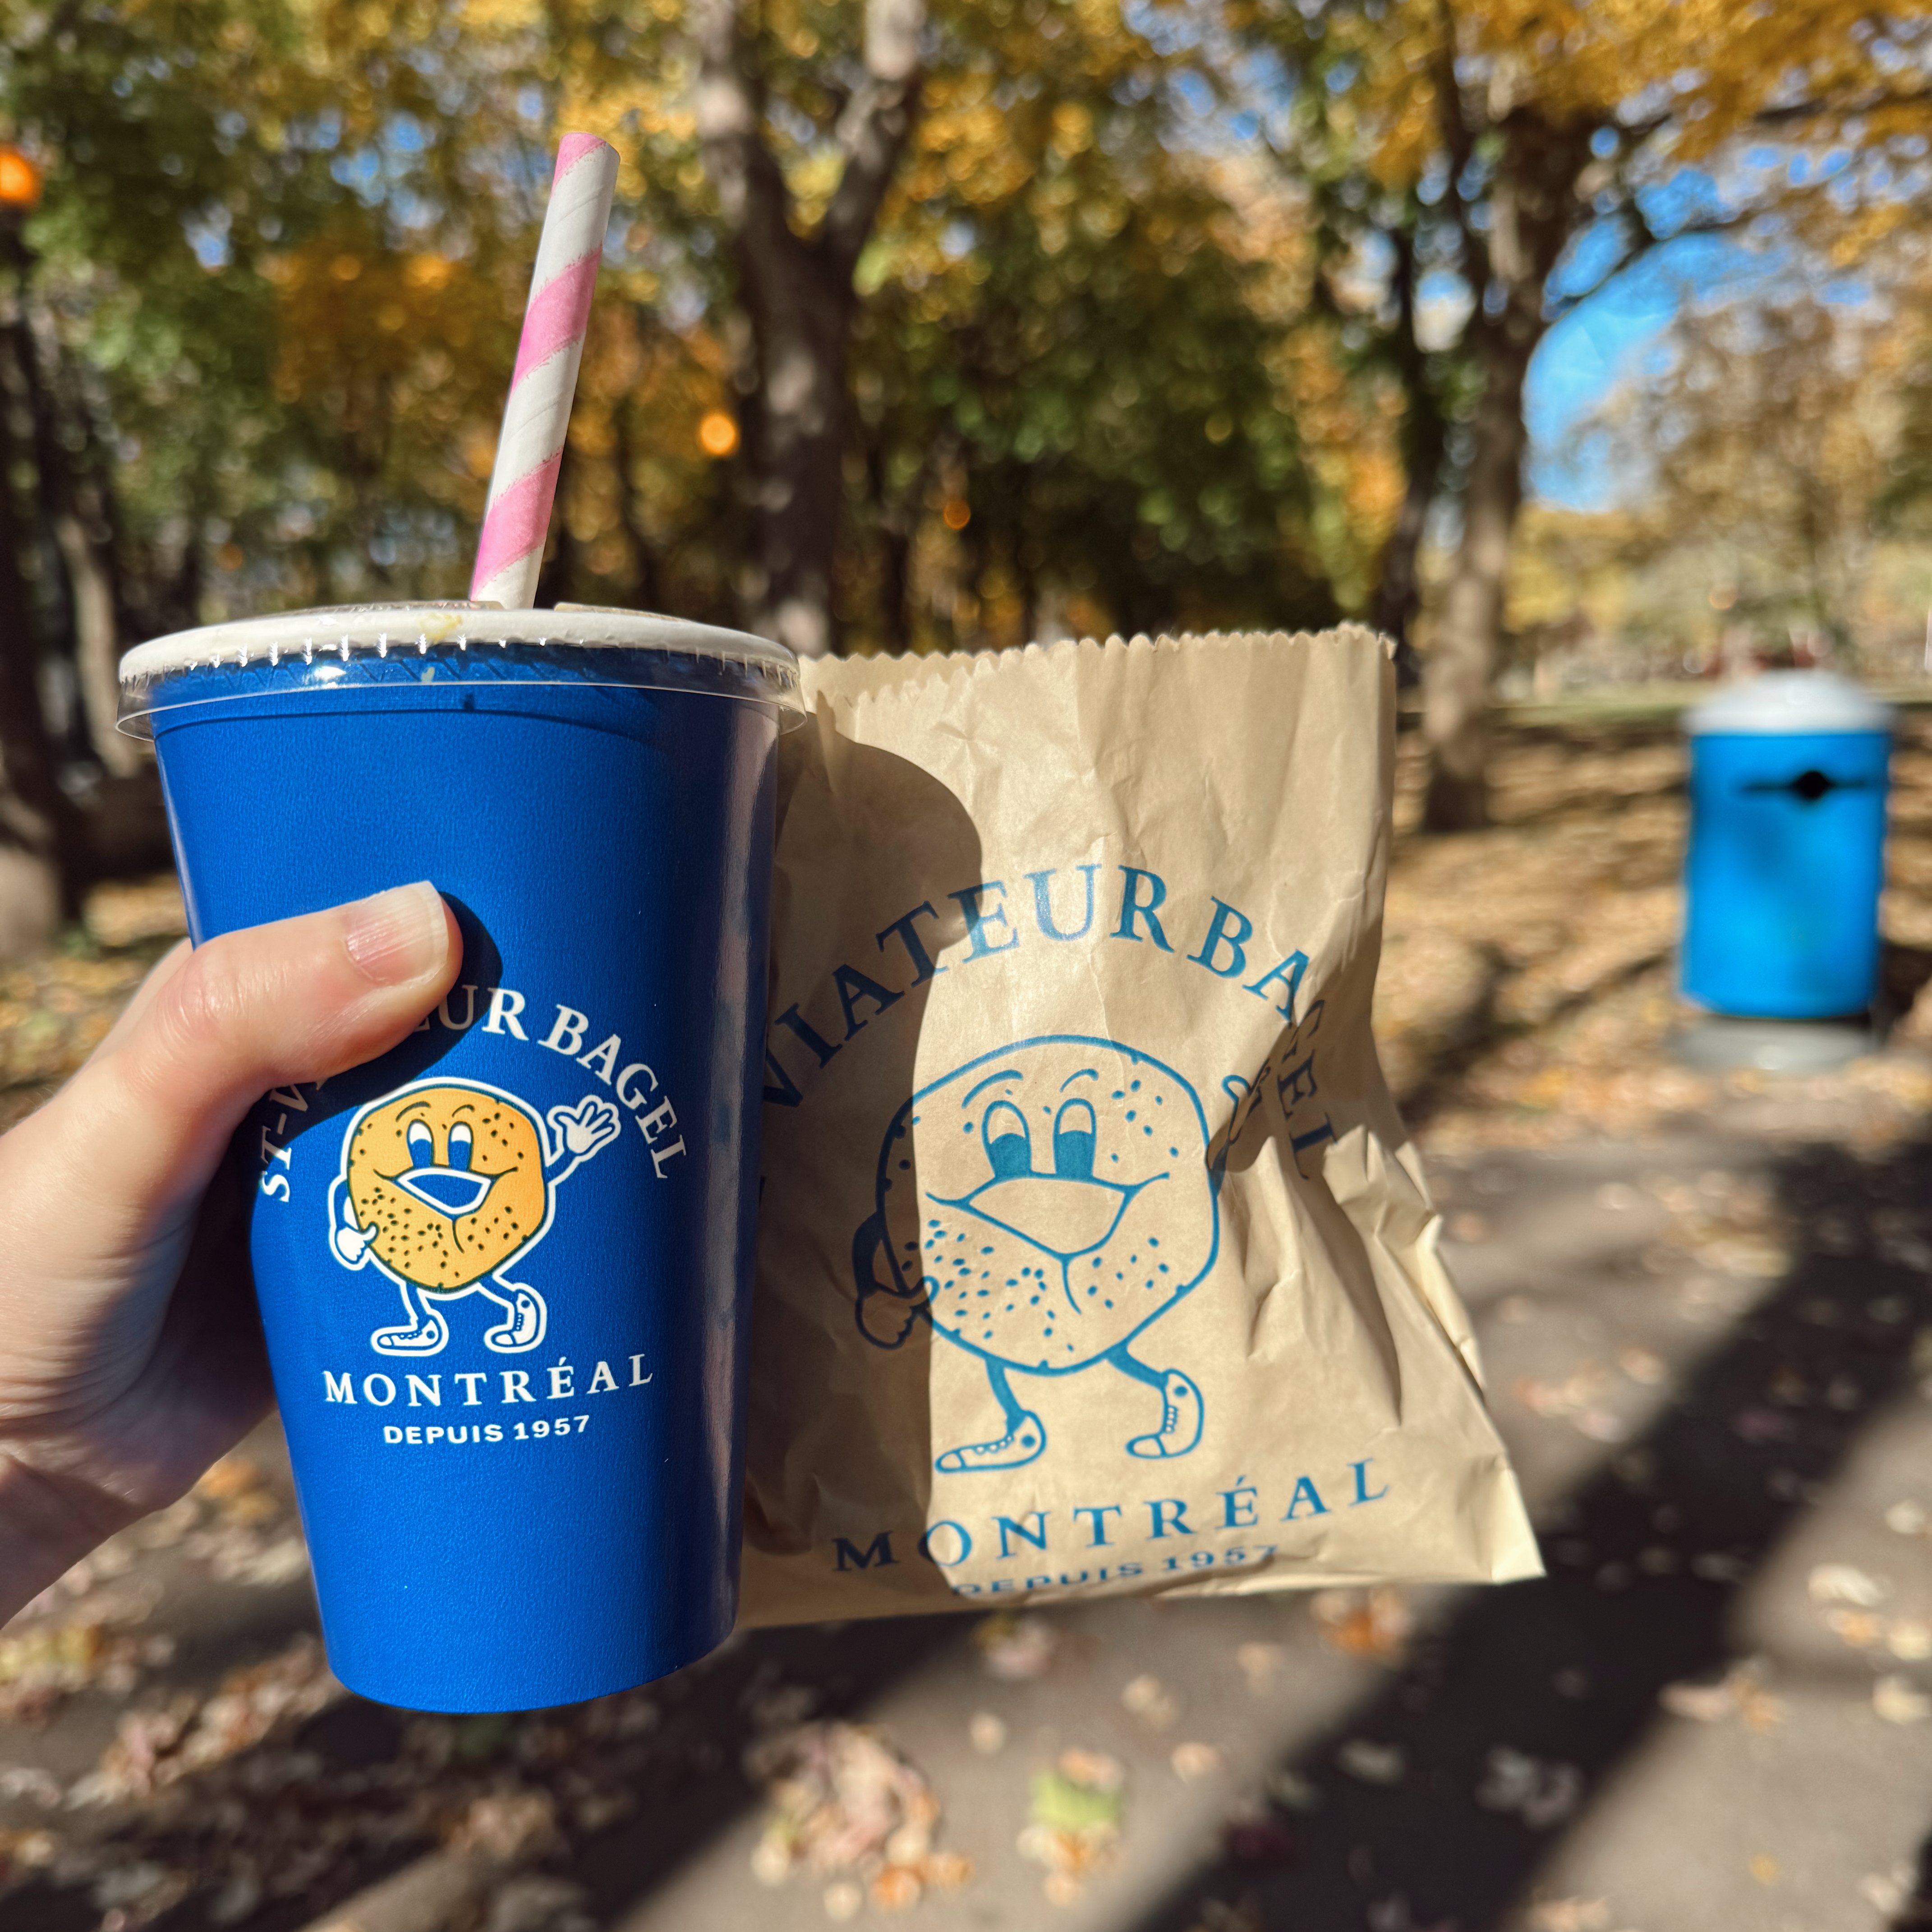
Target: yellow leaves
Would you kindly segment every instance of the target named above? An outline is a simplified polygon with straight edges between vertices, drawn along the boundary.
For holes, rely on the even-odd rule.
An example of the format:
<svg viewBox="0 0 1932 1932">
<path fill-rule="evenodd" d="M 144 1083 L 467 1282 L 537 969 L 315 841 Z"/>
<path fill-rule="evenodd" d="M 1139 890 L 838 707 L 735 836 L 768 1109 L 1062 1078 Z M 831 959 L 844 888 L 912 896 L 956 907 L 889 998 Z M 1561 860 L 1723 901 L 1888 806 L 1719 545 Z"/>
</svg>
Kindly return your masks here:
<svg viewBox="0 0 1932 1932">
<path fill-rule="evenodd" d="M 948 196 L 978 208 L 999 205 L 1020 190 L 1032 172 L 1032 161 L 1018 147 L 1009 118 L 993 104 L 990 80 L 981 74 L 936 78 L 929 83 L 926 106 L 914 137 L 914 152 L 905 178 L 904 197 L 915 206 Z"/>
<path fill-rule="evenodd" d="M 464 430 L 461 442 L 462 459 L 470 476 L 478 482 L 486 483 L 494 467 L 497 435 L 496 429 L 473 423 Z"/>
<path fill-rule="evenodd" d="M 515 338 L 513 322 L 469 264 L 432 253 L 392 254 L 341 236 L 326 236 L 265 261 L 263 272 L 275 292 L 276 353 L 272 383 L 284 404 L 305 403 L 361 450 L 363 465 L 382 465 L 396 447 L 413 450 L 412 486 L 436 493 L 437 463 L 422 464 L 424 448 L 454 455 L 448 484 L 467 508 L 476 438 L 492 442 Z"/>
<path fill-rule="evenodd" d="M 465 34 L 481 40 L 492 38 L 508 38 L 536 29 L 544 23 L 543 9 L 539 0 L 464 0 L 460 11 Z"/>
<path fill-rule="evenodd" d="M 1051 145 L 1055 152 L 1068 160 L 1084 152 L 1092 144 L 1092 118 L 1090 111 L 1082 104 L 1062 101 L 1053 109 Z"/>
<path fill-rule="evenodd" d="M 830 149 L 807 154 L 786 170 L 786 178 L 795 200 L 790 222 L 795 232 L 809 236 L 822 218 L 841 178 L 843 169 L 843 157 Z"/>
<path fill-rule="evenodd" d="M 1104 40 L 1119 34 L 1122 29 L 1122 10 L 1118 0 L 1077 0 L 1074 10 L 1083 33 L 1097 40 Z"/>
<path fill-rule="evenodd" d="M 1796 85 L 1819 105 L 1813 121 L 1786 120 L 1779 137 L 1821 140 L 1852 134 L 1875 140 L 1889 132 L 1925 132 L 1932 118 L 1924 104 L 1879 107 L 1897 92 L 1873 38 L 1855 32 L 1868 16 L 1858 0 L 1783 0 L 1759 8 L 1715 0 L 1459 0 L 1452 14 L 1433 0 L 1396 0 L 1378 16 L 1351 9 L 1334 19 L 1330 44 L 1361 62 L 1361 75 L 1335 112 L 1355 108 L 1375 178 L 1394 186 L 1413 183 L 1444 145 L 1438 86 L 1445 21 L 1453 32 L 1465 99 L 1477 120 L 1494 125 L 1513 111 L 1531 110 L 1550 124 L 1608 123 L 1621 106 L 1649 92 L 1671 108 L 1675 152 L 1685 160 L 1709 154 Z"/>
<path fill-rule="evenodd" d="M 1902 200 L 1864 208 L 1838 226 L 1828 245 L 1828 258 L 1834 268 L 1850 268 L 1866 258 L 1906 223 L 1912 212 Z"/>
</svg>

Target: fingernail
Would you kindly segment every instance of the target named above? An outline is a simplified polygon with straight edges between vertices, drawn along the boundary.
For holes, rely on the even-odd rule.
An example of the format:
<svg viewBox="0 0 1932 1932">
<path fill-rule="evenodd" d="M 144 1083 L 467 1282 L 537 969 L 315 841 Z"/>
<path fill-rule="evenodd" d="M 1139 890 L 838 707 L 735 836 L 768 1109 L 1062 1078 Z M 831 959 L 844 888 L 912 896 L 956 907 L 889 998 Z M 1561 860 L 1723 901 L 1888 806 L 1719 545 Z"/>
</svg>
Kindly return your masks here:
<svg viewBox="0 0 1932 1932">
<path fill-rule="evenodd" d="M 355 903 L 348 908 L 344 943 L 351 957 L 366 977 L 377 986 L 401 985 L 428 975 L 443 964 L 448 944 L 447 928 L 441 896 L 428 881 L 395 887 Z"/>
</svg>

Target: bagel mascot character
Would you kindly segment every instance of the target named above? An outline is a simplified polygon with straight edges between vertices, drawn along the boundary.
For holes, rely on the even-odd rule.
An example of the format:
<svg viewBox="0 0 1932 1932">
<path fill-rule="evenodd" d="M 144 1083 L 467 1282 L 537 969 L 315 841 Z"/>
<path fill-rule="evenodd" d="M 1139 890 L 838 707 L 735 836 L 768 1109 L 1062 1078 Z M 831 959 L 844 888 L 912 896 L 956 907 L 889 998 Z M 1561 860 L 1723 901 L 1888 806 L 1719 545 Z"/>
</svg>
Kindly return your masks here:
<svg viewBox="0 0 1932 1932">
<path fill-rule="evenodd" d="M 1219 1169 L 1209 1159 L 1207 1124 L 1192 1087 L 1173 1070 L 1129 1048 L 1099 1038 L 1065 1035 L 1025 1041 L 978 1058 L 906 1101 L 888 1126 L 879 1156 L 876 1210 L 858 1232 L 853 1246 L 859 1328 L 875 1346 L 897 1348 L 920 1318 L 982 1361 L 1005 1425 L 995 1439 L 948 1448 L 936 1460 L 942 1474 L 1008 1468 L 1030 1462 L 1047 1448 L 1044 1424 L 1013 1387 L 1014 1376 L 1065 1376 L 1104 1363 L 1158 1397 L 1147 1428 L 1125 1443 L 1129 1455 L 1153 1460 L 1186 1454 L 1200 1442 L 1203 1419 L 1200 1390 L 1179 1368 L 1151 1365 L 1134 1351 L 1137 1337 L 1206 1276 L 1217 1251 Z"/>
<path fill-rule="evenodd" d="M 540 1346 L 547 1329 L 547 1306 L 536 1288 L 510 1279 L 503 1270 L 539 1240 L 551 1223 L 556 1188 L 621 1132 L 617 1108 L 596 1096 L 540 1117 L 511 1094 L 482 1084 L 429 1079 L 371 1104 L 354 1116 L 344 1136 L 341 1172 L 331 1187 L 329 1210 L 333 1253 L 344 1268 L 359 1270 L 373 1262 L 400 1287 L 406 1321 L 373 1332 L 370 1346 L 383 1355 L 416 1358 L 438 1354 L 450 1337 L 444 1306 L 462 1298 L 479 1294 L 501 1312 L 483 1334 L 485 1345 L 497 1353 L 516 1354 Z"/>
</svg>

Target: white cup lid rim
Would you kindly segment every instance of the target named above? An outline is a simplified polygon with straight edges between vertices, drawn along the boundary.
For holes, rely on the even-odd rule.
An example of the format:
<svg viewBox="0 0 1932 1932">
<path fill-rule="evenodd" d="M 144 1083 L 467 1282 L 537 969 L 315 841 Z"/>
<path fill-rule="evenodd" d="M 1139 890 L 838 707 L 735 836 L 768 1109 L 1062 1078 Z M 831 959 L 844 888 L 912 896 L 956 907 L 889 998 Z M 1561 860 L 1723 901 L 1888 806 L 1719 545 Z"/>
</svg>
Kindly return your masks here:
<svg viewBox="0 0 1932 1932">
<path fill-rule="evenodd" d="M 203 626 L 155 639 L 131 649 L 121 659 L 119 675 L 123 685 L 194 670 L 252 663 L 308 652 L 352 654 L 506 644 L 649 651 L 708 658 L 777 674 L 781 682 L 796 680 L 798 661 L 784 645 L 749 634 L 649 612 L 566 604 L 552 609 L 513 610 L 465 602 L 416 601 L 344 606 L 287 612 Z"/>
</svg>

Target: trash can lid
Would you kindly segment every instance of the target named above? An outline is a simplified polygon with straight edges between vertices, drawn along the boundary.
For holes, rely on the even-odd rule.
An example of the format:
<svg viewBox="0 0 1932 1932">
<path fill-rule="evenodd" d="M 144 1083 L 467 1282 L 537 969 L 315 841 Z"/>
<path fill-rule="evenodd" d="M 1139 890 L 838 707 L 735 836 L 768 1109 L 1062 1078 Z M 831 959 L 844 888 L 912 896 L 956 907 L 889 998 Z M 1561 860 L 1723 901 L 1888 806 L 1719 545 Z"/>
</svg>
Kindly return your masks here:
<svg viewBox="0 0 1932 1932">
<path fill-rule="evenodd" d="M 1895 722 L 1895 711 L 1855 682 L 1829 671 L 1771 670 L 1731 687 L 1687 712 L 1684 727 L 1690 734 L 1789 735 L 1891 732 Z"/>
</svg>

